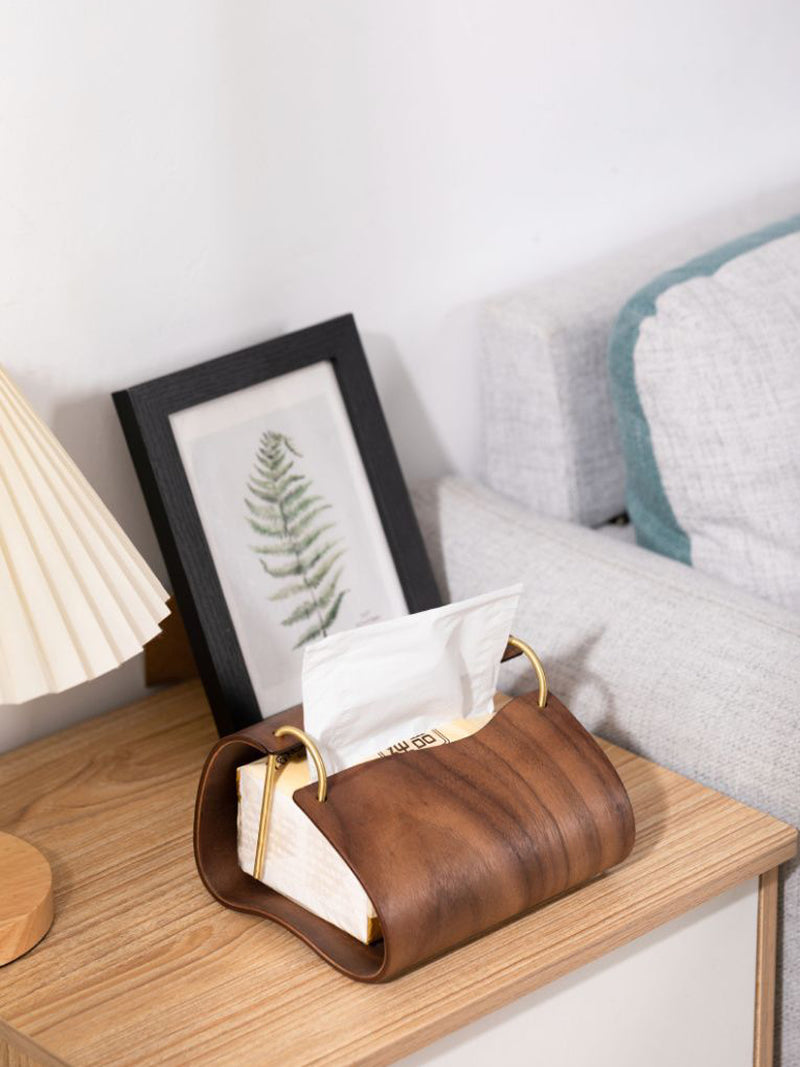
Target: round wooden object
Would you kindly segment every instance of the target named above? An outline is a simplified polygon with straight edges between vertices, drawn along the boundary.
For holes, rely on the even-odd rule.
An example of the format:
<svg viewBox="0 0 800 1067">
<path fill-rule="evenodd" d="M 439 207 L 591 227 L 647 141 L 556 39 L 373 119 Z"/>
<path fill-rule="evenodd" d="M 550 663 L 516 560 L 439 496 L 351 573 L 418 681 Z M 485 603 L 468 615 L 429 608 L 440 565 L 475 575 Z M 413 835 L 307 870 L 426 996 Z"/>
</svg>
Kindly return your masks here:
<svg viewBox="0 0 800 1067">
<path fill-rule="evenodd" d="M 22 955 L 35 945 L 47 932 L 53 919 L 52 873 L 49 863 L 38 849 L 13 835 L 0 832 L 0 965 L 6 964 Z"/>
</svg>

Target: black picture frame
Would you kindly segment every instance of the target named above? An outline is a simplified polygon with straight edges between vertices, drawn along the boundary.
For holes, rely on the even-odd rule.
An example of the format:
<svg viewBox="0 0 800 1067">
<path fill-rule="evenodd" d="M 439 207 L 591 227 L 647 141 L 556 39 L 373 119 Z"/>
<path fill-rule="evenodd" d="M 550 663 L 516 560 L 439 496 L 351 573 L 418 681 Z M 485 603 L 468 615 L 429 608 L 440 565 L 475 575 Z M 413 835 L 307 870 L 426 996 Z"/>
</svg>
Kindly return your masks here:
<svg viewBox="0 0 800 1067">
<path fill-rule="evenodd" d="M 441 600 L 409 496 L 353 316 L 349 314 L 166 375 L 114 393 L 113 398 L 173 586 L 174 592 L 220 736 L 263 719 L 170 422 L 170 415 L 325 360 L 332 365 L 409 612 L 440 606 Z"/>
</svg>

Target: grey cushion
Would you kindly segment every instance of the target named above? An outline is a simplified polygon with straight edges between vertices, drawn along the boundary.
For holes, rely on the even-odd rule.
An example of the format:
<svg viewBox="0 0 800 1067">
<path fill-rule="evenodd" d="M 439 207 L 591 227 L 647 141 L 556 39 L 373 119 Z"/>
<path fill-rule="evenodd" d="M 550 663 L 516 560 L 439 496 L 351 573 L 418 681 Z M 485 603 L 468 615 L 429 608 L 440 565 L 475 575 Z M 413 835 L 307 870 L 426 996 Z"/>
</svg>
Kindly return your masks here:
<svg viewBox="0 0 800 1067">
<path fill-rule="evenodd" d="M 607 353 L 614 320 L 626 300 L 655 274 L 736 236 L 797 210 L 798 189 L 789 188 L 703 219 L 685 223 L 612 255 L 487 302 L 482 315 L 483 357 L 481 363 L 482 433 L 482 479 L 494 489 L 542 514 L 595 526 L 624 511 L 625 470 L 609 388 Z"/>
<path fill-rule="evenodd" d="M 454 478 L 416 488 L 415 502 L 427 544 L 445 594 L 455 600 L 521 580 L 525 584 L 516 629 L 543 656 L 554 690 L 587 726 L 610 739 L 793 824 L 800 823 L 798 692 L 800 688 L 800 617 L 702 575 L 674 561 L 573 525 L 535 516 L 488 490 Z M 800 879 L 796 860 L 785 869 L 781 996 L 783 1065 L 800 1064 Z"/>
<path fill-rule="evenodd" d="M 654 280 L 627 302 L 615 324 L 610 347 L 611 382 L 627 467 L 627 504 L 639 543 L 800 613 L 800 214 L 789 219 L 732 242 Z"/>
</svg>

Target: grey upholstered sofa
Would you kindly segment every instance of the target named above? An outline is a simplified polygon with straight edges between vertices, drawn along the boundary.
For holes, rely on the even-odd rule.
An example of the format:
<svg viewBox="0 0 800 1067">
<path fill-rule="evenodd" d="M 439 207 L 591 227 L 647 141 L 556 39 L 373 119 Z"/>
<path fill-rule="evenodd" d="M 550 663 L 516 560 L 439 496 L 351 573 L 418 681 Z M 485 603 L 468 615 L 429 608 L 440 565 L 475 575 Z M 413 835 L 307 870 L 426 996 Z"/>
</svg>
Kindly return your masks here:
<svg viewBox="0 0 800 1067">
<path fill-rule="evenodd" d="M 517 630 L 534 644 L 547 664 L 554 689 L 593 731 L 796 825 L 800 824 L 800 617 L 625 541 L 625 528 L 603 526 L 624 509 L 624 472 L 607 385 L 606 346 L 615 315 L 630 293 L 657 272 L 726 238 L 767 222 L 775 207 L 758 205 L 749 211 L 578 274 L 491 302 L 484 315 L 483 417 L 484 435 L 482 484 L 450 478 L 416 487 L 415 502 L 443 592 L 455 600 L 520 580 L 525 584 Z M 796 862 L 783 869 L 778 1055 L 784 1067 L 800 1063 L 800 872 Z"/>
</svg>

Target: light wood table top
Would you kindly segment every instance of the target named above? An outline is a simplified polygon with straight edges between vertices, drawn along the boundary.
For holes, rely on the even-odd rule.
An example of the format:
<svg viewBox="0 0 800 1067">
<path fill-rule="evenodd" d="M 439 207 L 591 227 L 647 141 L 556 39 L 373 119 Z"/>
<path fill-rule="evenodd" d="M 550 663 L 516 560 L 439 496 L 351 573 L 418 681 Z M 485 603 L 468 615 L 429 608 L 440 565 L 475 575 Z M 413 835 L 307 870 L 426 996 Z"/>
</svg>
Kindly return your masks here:
<svg viewBox="0 0 800 1067">
<path fill-rule="evenodd" d="M 0 1063 L 94 1065 L 258 1065 L 386 1063 L 596 958 L 743 881 L 766 872 L 795 854 L 795 829 L 618 748 L 605 744 L 631 795 L 639 831 L 633 855 L 617 869 L 489 935 L 385 986 L 366 986 L 345 979 L 279 926 L 222 908 L 208 896 L 194 869 L 191 834 L 194 793 L 202 762 L 216 735 L 200 684 L 193 681 L 0 757 L 0 828 L 17 833 L 41 848 L 53 866 L 57 915 L 50 934 L 28 954 L 0 971 Z"/>
</svg>

